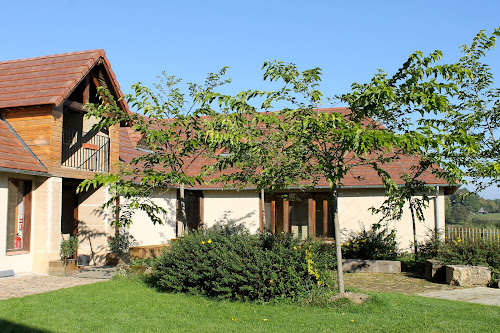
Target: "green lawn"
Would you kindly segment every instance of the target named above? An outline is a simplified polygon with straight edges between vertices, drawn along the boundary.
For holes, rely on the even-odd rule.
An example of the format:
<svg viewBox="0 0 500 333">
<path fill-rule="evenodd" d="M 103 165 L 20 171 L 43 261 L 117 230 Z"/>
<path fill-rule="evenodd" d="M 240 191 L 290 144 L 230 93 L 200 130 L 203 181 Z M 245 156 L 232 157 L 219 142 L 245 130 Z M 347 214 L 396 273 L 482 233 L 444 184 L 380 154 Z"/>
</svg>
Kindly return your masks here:
<svg viewBox="0 0 500 333">
<path fill-rule="evenodd" d="M 491 213 L 489 214 L 469 214 L 465 220 L 454 223 L 448 223 L 448 225 L 454 225 L 467 227 L 480 228 L 500 228 L 500 213 Z"/>
<path fill-rule="evenodd" d="M 16 299 L 0 301 L 0 332 L 38 331 L 47 332 L 195 332 L 350 332 L 370 331 L 391 332 L 489 332 L 500 331 L 500 307 L 487 306 L 395 294 L 374 293 L 369 301 L 361 306 L 347 305 L 337 308 L 326 308 L 290 305 L 265 305 L 208 300 L 197 296 L 158 293 L 137 281 L 120 279 Z"/>
</svg>

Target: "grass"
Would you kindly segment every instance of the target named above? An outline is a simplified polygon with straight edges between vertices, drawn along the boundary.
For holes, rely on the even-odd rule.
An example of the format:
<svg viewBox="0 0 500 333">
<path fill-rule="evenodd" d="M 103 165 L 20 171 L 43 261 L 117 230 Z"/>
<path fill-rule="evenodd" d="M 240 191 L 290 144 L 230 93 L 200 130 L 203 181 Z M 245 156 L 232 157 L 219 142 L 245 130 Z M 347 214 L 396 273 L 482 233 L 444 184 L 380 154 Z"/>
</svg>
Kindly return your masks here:
<svg viewBox="0 0 500 333">
<path fill-rule="evenodd" d="M 448 223 L 446 224 L 466 227 L 481 228 L 500 228 L 500 213 L 490 213 L 488 214 L 469 214 L 465 220 L 454 223 Z"/>
<path fill-rule="evenodd" d="M 138 281 L 120 279 L 15 299 L 0 301 L 0 332 L 32 331 L 37 332 L 218 332 L 330 332 L 336 331 L 349 332 L 369 331 L 390 332 L 454 332 L 458 331 L 479 332 L 500 331 L 500 307 L 489 306 L 441 300 L 391 293 L 372 293 L 369 301 L 362 305 L 340 305 L 330 308 L 283 304 L 271 305 L 208 300 L 201 297 L 178 294 L 164 294 L 156 292 Z"/>
</svg>

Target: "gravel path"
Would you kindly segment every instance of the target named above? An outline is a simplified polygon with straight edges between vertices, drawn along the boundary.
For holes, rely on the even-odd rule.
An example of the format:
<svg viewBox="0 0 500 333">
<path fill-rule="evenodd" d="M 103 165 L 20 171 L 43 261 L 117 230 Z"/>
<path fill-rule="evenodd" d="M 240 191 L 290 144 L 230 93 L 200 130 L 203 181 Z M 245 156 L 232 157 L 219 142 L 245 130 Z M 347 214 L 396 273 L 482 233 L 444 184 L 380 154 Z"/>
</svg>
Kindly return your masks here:
<svg viewBox="0 0 500 333">
<path fill-rule="evenodd" d="M 11 277 L 0 278 L 0 300 L 3 300 L 11 298 L 23 297 L 29 295 L 42 293 L 52 291 L 59 289 L 105 281 L 102 279 L 70 277 L 51 276 L 39 274 L 27 273 L 25 274 L 21 274 Z"/>
</svg>

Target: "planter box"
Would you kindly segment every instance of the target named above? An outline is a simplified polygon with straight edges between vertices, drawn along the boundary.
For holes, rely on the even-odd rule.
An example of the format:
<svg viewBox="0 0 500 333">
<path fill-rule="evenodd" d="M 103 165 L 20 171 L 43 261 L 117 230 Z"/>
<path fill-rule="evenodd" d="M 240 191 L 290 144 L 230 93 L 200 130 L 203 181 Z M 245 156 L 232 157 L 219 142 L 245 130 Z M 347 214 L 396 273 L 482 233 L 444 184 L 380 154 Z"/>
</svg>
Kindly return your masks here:
<svg viewBox="0 0 500 333">
<path fill-rule="evenodd" d="M 73 259 L 68 259 L 64 261 L 63 260 L 59 260 L 49 261 L 49 275 L 56 276 L 73 276 L 78 274 L 78 269 L 77 260 Z"/>
<path fill-rule="evenodd" d="M 343 267 L 343 271 L 349 273 L 357 272 L 368 273 L 401 273 L 401 261 L 381 260 L 373 260 L 351 259 L 342 259 Z"/>
<path fill-rule="evenodd" d="M 163 248 L 169 245 L 162 244 L 160 245 L 140 246 L 130 247 L 129 251 L 130 255 L 130 258 L 137 259 L 147 259 L 159 257 Z"/>
<path fill-rule="evenodd" d="M 128 253 L 119 254 L 111 253 L 107 253 L 106 256 L 105 266 L 115 266 L 124 264 L 128 264 L 130 261 L 130 257 Z"/>
<path fill-rule="evenodd" d="M 426 261 L 425 266 L 425 271 L 424 275 L 426 279 L 426 280 L 434 282 L 443 283 L 446 281 L 446 266 L 442 263 L 436 260 L 432 259 Z"/>
</svg>

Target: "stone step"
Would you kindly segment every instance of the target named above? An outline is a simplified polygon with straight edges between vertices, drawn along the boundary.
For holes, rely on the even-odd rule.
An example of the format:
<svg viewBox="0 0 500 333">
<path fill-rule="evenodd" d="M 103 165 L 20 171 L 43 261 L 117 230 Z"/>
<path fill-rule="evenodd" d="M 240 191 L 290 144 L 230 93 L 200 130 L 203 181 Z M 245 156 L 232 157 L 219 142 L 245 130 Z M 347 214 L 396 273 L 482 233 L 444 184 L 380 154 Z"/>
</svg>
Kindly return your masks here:
<svg viewBox="0 0 500 333">
<path fill-rule="evenodd" d="M 116 273 L 116 267 L 106 266 L 85 266 L 83 267 L 79 267 L 79 272 L 76 277 L 81 278 L 106 279 L 109 279 L 113 277 Z"/>
</svg>

